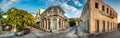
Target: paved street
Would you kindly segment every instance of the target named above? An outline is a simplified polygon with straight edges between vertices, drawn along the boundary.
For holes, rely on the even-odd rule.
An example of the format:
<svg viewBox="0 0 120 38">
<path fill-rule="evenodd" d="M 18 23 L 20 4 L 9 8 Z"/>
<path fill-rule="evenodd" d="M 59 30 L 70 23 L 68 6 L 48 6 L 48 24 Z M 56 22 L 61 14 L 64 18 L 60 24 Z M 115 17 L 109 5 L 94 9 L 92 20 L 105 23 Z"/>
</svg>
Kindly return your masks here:
<svg viewBox="0 0 120 38">
<path fill-rule="evenodd" d="M 31 30 L 31 33 L 23 36 L 16 36 L 12 35 L 7 37 L 0 37 L 3 38 L 78 38 L 76 34 L 74 33 L 75 31 L 75 27 L 71 27 L 63 31 L 60 32 L 62 33 L 54 33 L 44 32 L 40 30 L 37 29 Z"/>
<path fill-rule="evenodd" d="M 0 33 L 0 37 L 6 37 L 14 35 L 11 31 L 1 31 Z"/>
<path fill-rule="evenodd" d="M 23 36 L 14 36 L 14 34 L 13 33 L 9 31 L 7 32 L 8 31 L 4 32 L 0 32 L 0 34 L 3 33 L 7 34 L 3 36 L 3 35 L 4 34 L 0 35 L 0 38 L 84 38 L 80 36 L 84 35 L 81 33 L 83 32 L 79 33 L 81 35 L 77 35 L 75 34 L 76 30 L 76 27 L 71 27 L 63 31 L 60 31 L 60 33 L 54 33 L 44 32 L 38 29 L 36 29 L 30 30 L 32 31 L 28 34 Z M 102 33 L 99 35 L 95 35 L 88 37 L 91 38 L 120 38 L 120 32 L 118 31 L 113 31 L 111 32 Z M 79 28 L 78 31 L 80 30 Z"/>
<path fill-rule="evenodd" d="M 102 33 L 98 35 L 93 35 L 89 38 L 120 38 L 120 32 L 118 31 L 114 31 L 110 32 Z"/>
</svg>

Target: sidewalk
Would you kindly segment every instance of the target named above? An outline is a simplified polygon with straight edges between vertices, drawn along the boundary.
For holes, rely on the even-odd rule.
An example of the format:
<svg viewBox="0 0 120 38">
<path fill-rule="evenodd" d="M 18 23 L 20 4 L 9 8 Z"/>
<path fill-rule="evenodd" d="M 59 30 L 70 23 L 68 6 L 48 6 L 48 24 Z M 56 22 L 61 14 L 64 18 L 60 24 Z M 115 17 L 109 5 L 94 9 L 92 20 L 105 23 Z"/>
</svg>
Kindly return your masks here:
<svg viewBox="0 0 120 38">
<path fill-rule="evenodd" d="M 89 38 L 120 38 L 120 32 L 118 31 L 112 31 L 110 32 L 100 33 L 99 35 L 95 35 L 91 34 Z"/>
<path fill-rule="evenodd" d="M 9 31 L 0 31 L 0 37 L 6 37 L 14 35 L 13 32 Z"/>
<path fill-rule="evenodd" d="M 39 29 L 33 28 L 30 30 L 34 30 L 40 33 L 47 34 L 52 34 L 49 32 L 45 32 Z"/>
</svg>

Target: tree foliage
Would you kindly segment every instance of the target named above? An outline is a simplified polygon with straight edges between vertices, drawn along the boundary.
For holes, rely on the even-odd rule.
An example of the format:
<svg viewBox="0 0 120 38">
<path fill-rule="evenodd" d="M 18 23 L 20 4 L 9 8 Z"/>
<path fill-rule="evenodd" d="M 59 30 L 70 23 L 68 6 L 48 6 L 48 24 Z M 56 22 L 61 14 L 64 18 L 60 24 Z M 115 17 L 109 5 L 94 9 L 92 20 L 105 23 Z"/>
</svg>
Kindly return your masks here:
<svg viewBox="0 0 120 38">
<path fill-rule="evenodd" d="M 1 16 L 3 16 L 3 12 L 1 8 L 0 9 L 0 19 L 4 17 Z"/>
<path fill-rule="evenodd" d="M 0 18 L 1 22 L 0 20 L 1 24 L 5 24 L 6 23 L 6 19 L 2 17 L 5 15 L 5 11 L 4 13 L 3 11 L 0 7 Z"/>
<path fill-rule="evenodd" d="M 2 17 L 3 13 L 2 15 L 3 11 L 0 11 L 0 19 L 4 17 Z"/>
<path fill-rule="evenodd" d="M 7 18 L 6 19 L 8 24 L 13 24 L 18 26 L 16 27 L 23 28 L 24 28 L 24 25 L 29 25 L 27 26 L 34 24 L 35 22 L 35 20 L 31 13 L 29 13 L 26 11 L 19 9 L 15 8 L 11 8 L 6 12 Z"/>
<path fill-rule="evenodd" d="M 4 12 L 3 12 L 1 8 L 0 9 L 0 26 L 3 18 L 4 17 L 2 17 Z"/>
<path fill-rule="evenodd" d="M 76 25 L 75 21 L 74 20 L 70 20 L 69 23 L 71 27 Z"/>
</svg>

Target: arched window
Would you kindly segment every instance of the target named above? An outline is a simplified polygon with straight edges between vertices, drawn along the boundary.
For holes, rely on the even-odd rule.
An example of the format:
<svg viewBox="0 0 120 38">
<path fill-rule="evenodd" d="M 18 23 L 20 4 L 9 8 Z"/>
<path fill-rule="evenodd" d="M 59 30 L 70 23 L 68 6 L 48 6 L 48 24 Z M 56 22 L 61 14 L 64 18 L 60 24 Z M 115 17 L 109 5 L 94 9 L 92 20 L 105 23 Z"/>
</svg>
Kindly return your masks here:
<svg viewBox="0 0 120 38">
<path fill-rule="evenodd" d="M 112 16 L 112 10 L 110 10 L 110 16 Z"/>
<path fill-rule="evenodd" d="M 48 29 L 50 29 L 50 19 L 48 19 Z"/>
<path fill-rule="evenodd" d="M 57 9 L 53 9 L 54 14 L 57 15 L 58 15 L 58 10 Z"/>
<path fill-rule="evenodd" d="M 53 29 L 56 30 L 57 28 L 57 19 L 55 17 L 53 20 Z"/>
</svg>

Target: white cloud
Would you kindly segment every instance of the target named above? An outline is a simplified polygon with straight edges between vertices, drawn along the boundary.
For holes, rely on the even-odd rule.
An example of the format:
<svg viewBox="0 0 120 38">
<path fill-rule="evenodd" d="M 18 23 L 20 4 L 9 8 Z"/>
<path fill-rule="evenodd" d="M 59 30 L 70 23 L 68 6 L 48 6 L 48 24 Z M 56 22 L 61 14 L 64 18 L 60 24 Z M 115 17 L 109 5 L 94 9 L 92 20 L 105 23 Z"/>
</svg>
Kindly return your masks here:
<svg viewBox="0 0 120 38">
<path fill-rule="evenodd" d="M 78 0 L 73 0 L 74 4 L 79 6 L 83 6 L 82 5 Z"/>
<path fill-rule="evenodd" d="M 55 0 L 48 0 L 51 2 L 55 2 Z"/>
<path fill-rule="evenodd" d="M 66 0 L 68 1 L 61 0 L 62 2 L 57 1 L 59 0 L 54 1 L 56 0 L 50 0 L 50 2 L 56 2 L 54 3 L 61 6 L 66 10 L 68 10 L 72 12 L 73 14 L 74 12 L 76 16 L 74 17 L 78 16 L 76 17 L 80 17 L 77 15 L 81 15 L 82 10 L 80 10 L 76 8 L 75 7 L 68 4 L 67 3 L 71 1 L 73 1 L 73 3 L 77 6 L 82 6 L 82 4 L 77 0 Z"/>
<path fill-rule="evenodd" d="M 9 1 L 16 2 L 16 0 L 15 0 L 11 0 Z"/>
<path fill-rule="evenodd" d="M 2 3 L 0 3 L 0 7 L 3 9 L 4 9 L 13 4 L 19 1 L 17 0 L 2 0 Z"/>
<path fill-rule="evenodd" d="M 63 3 L 62 6 L 64 6 L 65 9 L 69 10 L 78 15 L 80 15 L 82 10 L 78 10 L 78 9 L 65 3 Z"/>
</svg>

